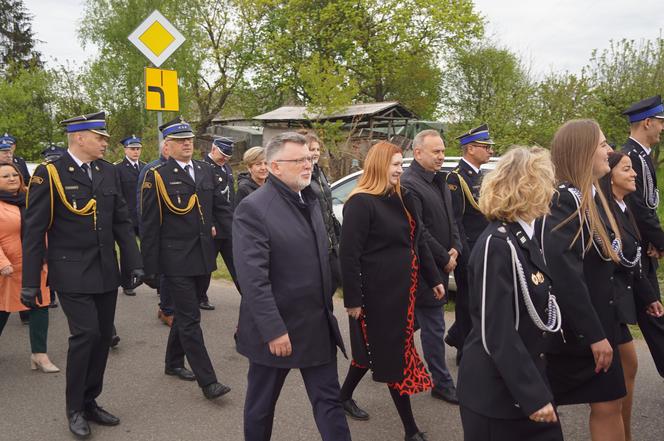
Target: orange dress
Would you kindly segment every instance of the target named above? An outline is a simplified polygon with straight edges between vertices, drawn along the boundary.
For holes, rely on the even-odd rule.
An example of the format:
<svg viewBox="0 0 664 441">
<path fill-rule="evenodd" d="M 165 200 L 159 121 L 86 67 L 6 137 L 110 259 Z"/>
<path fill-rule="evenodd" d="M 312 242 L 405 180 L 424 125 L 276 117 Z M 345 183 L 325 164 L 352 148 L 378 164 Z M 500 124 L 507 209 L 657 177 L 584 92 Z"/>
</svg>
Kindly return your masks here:
<svg viewBox="0 0 664 441">
<path fill-rule="evenodd" d="M 0 201 L 0 270 L 11 264 L 14 272 L 8 276 L 0 276 L 0 311 L 13 312 L 28 310 L 20 301 L 20 294 L 22 282 L 22 252 L 20 236 L 21 224 L 20 211 L 17 206 Z M 50 294 L 46 285 L 47 269 L 44 263 L 41 278 L 42 301 L 39 306 L 47 306 L 50 302 Z"/>
</svg>

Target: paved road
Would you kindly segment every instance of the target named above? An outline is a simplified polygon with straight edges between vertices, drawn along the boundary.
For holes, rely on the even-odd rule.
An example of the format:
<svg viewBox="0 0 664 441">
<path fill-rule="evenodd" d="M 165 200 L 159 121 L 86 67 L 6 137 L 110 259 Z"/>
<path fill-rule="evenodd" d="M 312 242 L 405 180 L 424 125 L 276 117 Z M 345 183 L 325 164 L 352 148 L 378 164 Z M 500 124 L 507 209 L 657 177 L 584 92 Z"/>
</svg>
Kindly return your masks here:
<svg viewBox="0 0 664 441">
<path fill-rule="evenodd" d="M 156 294 L 147 288 L 139 287 L 137 297 L 119 296 L 116 325 L 122 338 L 119 348 L 110 354 L 104 391 L 98 402 L 122 419 L 122 425 L 111 428 L 93 426 L 94 440 L 131 441 L 174 441 L 187 440 L 242 441 L 242 409 L 246 384 L 247 361 L 235 352 L 232 337 L 238 315 L 239 297 L 230 282 L 213 282 L 209 295 L 218 308 L 211 312 L 203 311 L 203 326 L 208 349 L 220 380 L 234 388 L 230 394 L 215 402 L 206 401 L 195 384 L 163 375 L 164 348 L 168 329 L 156 320 Z M 64 371 L 66 359 L 67 324 L 59 307 L 52 311 L 48 353 L 63 372 L 49 375 L 30 371 L 27 327 L 20 324 L 17 314 L 12 315 L 0 340 L 0 441 L 70 440 L 64 410 Z M 639 340 L 637 346 L 640 360 L 634 416 L 634 439 L 641 441 L 664 441 L 664 382 L 658 377 L 645 345 Z M 369 422 L 349 422 L 354 441 L 390 441 L 403 439 L 402 430 L 385 385 L 372 382 L 368 376 L 358 387 L 355 398 L 372 415 Z M 302 382 L 297 371 L 293 371 L 287 381 L 277 408 L 273 441 L 310 441 L 319 439 Z M 428 433 L 432 441 L 461 441 L 463 436 L 457 407 L 431 398 L 427 393 L 413 398 L 414 413 L 420 428 Z M 567 441 L 589 441 L 587 426 L 588 406 L 573 406 L 560 409 Z M 347 324 L 340 300 L 335 306 L 344 335 Z M 340 378 L 344 377 L 349 362 L 340 357 Z M 448 353 L 448 363 L 452 363 L 453 353 Z"/>
</svg>

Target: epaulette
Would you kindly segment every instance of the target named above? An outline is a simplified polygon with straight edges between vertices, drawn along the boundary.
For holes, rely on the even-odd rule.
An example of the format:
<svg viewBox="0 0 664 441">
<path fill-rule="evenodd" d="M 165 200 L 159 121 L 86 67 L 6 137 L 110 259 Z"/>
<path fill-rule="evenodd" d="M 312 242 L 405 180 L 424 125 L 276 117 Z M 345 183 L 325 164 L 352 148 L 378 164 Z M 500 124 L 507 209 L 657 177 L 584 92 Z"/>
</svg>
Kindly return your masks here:
<svg viewBox="0 0 664 441">
<path fill-rule="evenodd" d="M 108 163 L 110 165 L 114 165 L 114 164 L 107 160 L 103 158 L 101 158 L 96 161 L 102 161 Z"/>
<path fill-rule="evenodd" d="M 162 163 L 157 164 L 151 167 L 150 170 L 156 170 L 166 164 L 166 162 L 162 162 Z"/>
<path fill-rule="evenodd" d="M 114 161 L 113 165 L 118 165 L 122 163 L 123 161 L 124 160 L 119 160 L 115 162 Z"/>
<path fill-rule="evenodd" d="M 44 159 L 44 160 L 41 164 L 41 165 L 45 165 L 44 166 L 50 163 L 54 163 L 62 158 L 65 155 L 61 155 L 59 156 L 52 156 L 48 158 Z"/>
<path fill-rule="evenodd" d="M 497 226 L 492 234 L 492 237 L 495 237 L 500 238 L 504 240 L 507 240 L 508 232 L 508 227 L 506 223 L 505 222 L 501 222 L 501 224 Z"/>
</svg>

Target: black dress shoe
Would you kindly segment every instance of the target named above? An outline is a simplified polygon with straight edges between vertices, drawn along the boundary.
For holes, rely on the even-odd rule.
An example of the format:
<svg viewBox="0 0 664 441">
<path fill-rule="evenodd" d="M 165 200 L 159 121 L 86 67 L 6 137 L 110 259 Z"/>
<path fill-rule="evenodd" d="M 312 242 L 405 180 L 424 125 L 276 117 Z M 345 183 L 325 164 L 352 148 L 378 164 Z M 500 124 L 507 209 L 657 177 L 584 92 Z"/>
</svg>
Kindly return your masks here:
<svg viewBox="0 0 664 441">
<path fill-rule="evenodd" d="M 76 437 L 80 439 L 84 439 L 89 438 L 91 433 L 89 425 L 82 411 L 75 412 L 71 412 L 68 416 L 69 425 L 69 429 Z"/>
<path fill-rule="evenodd" d="M 206 302 L 201 302 L 199 305 L 200 309 L 207 310 L 214 310 L 215 308 L 215 306 L 208 301 L 204 301 Z"/>
<path fill-rule="evenodd" d="M 204 386 L 202 389 L 205 398 L 212 400 L 220 397 L 231 391 L 231 388 L 225 385 L 217 382 Z"/>
<path fill-rule="evenodd" d="M 353 398 L 346 400 L 341 403 L 345 413 L 351 418 L 356 420 L 365 421 L 369 419 L 369 414 L 365 411 L 357 406 L 356 402 L 352 399 Z"/>
<path fill-rule="evenodd" d="M 432 388 L 431 395 L 433 398 L 440 399 L 452 404 L 459 404 L 455 386 L 443 388 Z"/>
<path fill-rule="evenodd" d="M 183 380 L 190 381 L 195 381 L 195 376 L 193 372 L 183 367 L 172 368 L 166 367 L 165 372 L 166 375 L 175 376 Z"/>
<path fill-rule="evenodd" d="M 428 439 L 425 434 L 424 432 L 418 432 L 410 437 L 408 436 L 405 437 L 405 441 L 428 441 Z"/>
<path fill-rule="evenodd" d="M 128 296 L 136 296 L 135 290 L 130 288 L 124 289 L 123 287 L 123 293 Z"/>
<path fill-rule="evenodd" d="M 94 406 L 96 407 L 91 407 L 85 410 L 84 415 L 87 420 L 94 422 L 100 425 L 107 426 L 114 426 L 119 424 L 120 422 L 119 418 L 118 418 L 106 411 L 102 408 L 98 406 Z"/>
<path fill-rule="evenodd" d="M 57 302 L 53 302 L 51 303 L 50 303 L 48 307 L 52 309 L 54 308 L 58 308 L 58 306 L 59 306 Z"/>
<path fill-rule="evenodd" d="M 451 338 L 449 334 L 444 337 L 444 341 L 447 345 L 451 347 L 458 348 L 458 346 L 455 341 Z"/>
<path fill-rule="evenodd" d="M 120 338 L 118 335 L 113 335 L 111 339 L 110 347 L 112 348 L 116 348 L 118 345 L 121 339 Z"/>
</svg>

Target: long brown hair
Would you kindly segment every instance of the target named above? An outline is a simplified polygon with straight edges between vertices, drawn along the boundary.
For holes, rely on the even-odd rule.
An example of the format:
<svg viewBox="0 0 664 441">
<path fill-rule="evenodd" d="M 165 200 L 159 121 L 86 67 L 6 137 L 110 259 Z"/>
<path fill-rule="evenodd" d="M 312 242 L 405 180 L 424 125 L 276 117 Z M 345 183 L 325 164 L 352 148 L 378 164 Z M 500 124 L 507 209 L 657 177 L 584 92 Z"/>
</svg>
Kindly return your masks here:
<svg viewBox="0 0 664 441">
<path fill-rule="evenodd" d="M 568 182 L 581 192 L 581 199 L 579 208 L 556 228 L 565 224 L 580 215 L 581 221 L 579 229 L 572 241 L 571 246 L 579 239 L 585 225 L 591 231 L 597 234 L 601 240 L 600 246 L 604 255 L 609 257 L 616 262 L 620 261 L 617 254 L 611 247 L 611 240 L 593 198 L 592 189 L 594 185 L 601 204 L 611 227 L 619 239 L 620 231 L 597 180 L 593 177 L 593 158 L 600 140 L 600 127 L 597 122 L 591 119 L 569 120 L 555 132 L 551 147 L 551 156 L 555 169 L 557 183 Z M 592 240 L 587 243 L 587 250 L 592 246 Z M 587 216 L 582 215 L 587 212 Z"/>
<path fill-rule="evenodd" d="M 7 166 L 13 168 L 16 173 L 18 173 L 20 185 L 18 191 L 18 193 L 25 193 L 27 190 L 26 185 L 23 179 L 23 176 L 19 169 L 12 163 L 6 163 L 2 162 L 4 163 L 0 163 L 0 168 Z"/>
<path fill-rule="evenodd" d="M 412 221 L 412 217 L 404 203 L 401 190 L 400 178 L 394 187 L 390 185 L 387 174 L 393 156 L 398 153 L 402 153 L 402 149 L 391 143 L 384 141 L 380 141 L 371 147 L 365 159 L 363 173 L 359 179 L 357 186 L 350 193 L 348 199 L 357 194 L 364 193 L 376 196 L 381 196 L 386 195 L 393 191 L 397 194 L 401 202 L 409 222 Z"/>
<path fill-rule="evenodd" d="M 364 162 L 363 173 L 359 179 L 357 185 L 350 193 L 349 198 L 358 193 L 364 193 L 381 196 L 389 193 L 392 189 L 387 177 L 387 173 L 393 157 L 397 153 L 401 154 L 402 150 L 397 146 L 391 143 L 384 141 L 380 141 L 370 148 Z M 393 189 L 401 198 L 400 179 Z"/>
</svg>

